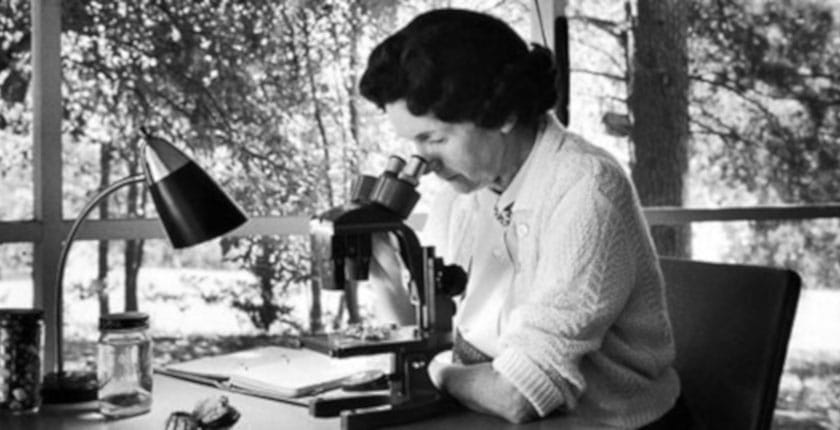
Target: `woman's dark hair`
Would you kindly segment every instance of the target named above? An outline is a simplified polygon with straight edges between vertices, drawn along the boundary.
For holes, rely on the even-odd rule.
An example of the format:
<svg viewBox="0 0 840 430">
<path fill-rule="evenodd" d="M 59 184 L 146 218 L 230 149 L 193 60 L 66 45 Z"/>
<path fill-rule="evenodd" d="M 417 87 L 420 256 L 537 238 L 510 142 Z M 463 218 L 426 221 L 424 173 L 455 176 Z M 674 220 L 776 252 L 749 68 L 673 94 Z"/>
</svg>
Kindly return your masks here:
<svg viewBox="0 0 840 430">
<path fill-rule="evenodd" d="M 454 9 L 439 9 L 419 15 L 406 26 L 379 44 L 372 52 L 360 83 L 361 94 L 381 108 L 400 99 L 405 99 L 409 111 L 415 115 L 431 114 L 445 122 L 469 121 L 486 128 L 498 127 L 513 113 L 520 122 L 531 123 L 552 106 L 557 98 L 555 86 L 555 68 L 551 51 L 534 43 L 531 48 L 503 21 L 483 13 Z"/>
</svg>

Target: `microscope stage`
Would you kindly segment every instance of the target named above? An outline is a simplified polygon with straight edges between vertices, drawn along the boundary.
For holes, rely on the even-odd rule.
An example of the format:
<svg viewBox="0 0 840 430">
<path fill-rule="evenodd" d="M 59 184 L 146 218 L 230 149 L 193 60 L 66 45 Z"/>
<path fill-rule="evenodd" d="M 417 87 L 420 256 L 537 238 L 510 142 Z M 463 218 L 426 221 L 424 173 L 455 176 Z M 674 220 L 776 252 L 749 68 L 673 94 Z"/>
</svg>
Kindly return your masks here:
<svg viewBox="0 0 840 430">
<path fill-rule="evenodd" d="M 304 336 L 300 339 L 303 346 L 310 349 L 327 354 L 333 357 L 345 357 L 392 352 L 399 350 L 410 350 L 423 349 L 426 343 L 419 333 L 416 326 L 402 326 L 392 330 L 387 338 L 379 340 L 361 339 L 355 336 L 350 336 L 337 332 L 327 334 Z"/>
</svg>

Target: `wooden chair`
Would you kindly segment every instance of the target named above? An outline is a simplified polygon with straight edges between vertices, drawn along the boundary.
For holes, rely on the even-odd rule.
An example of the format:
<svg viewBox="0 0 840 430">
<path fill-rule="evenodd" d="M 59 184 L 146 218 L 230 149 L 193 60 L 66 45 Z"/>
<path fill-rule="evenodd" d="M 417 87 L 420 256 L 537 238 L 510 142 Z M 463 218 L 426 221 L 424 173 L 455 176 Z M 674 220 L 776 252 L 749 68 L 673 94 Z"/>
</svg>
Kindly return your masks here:
<svg viewBox="0 0 840 430">
<path fill-rule="evenodd" d="M 794 271 L 755 266 L 719 264 L 663 258 L 660 262 L 666 282 L 666 294 L 675 337 L 677 356 L 675 367 L 681 378 L 684 398 L 700 428 L 712 430 L 731 429 L 770 429 L 788 343 L 800 290 L 800 278 Z"/>
</svg>

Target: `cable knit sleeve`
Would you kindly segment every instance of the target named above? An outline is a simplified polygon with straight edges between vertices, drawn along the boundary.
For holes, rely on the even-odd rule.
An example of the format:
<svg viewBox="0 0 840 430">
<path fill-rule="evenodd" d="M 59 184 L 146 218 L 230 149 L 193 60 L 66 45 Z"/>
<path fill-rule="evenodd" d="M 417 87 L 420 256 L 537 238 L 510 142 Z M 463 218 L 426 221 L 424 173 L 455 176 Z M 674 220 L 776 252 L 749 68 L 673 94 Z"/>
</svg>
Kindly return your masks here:
<svg viewBox="0 0 840 430">
<path fill-rule="evenodd" d="M 606 332 L 624 307 L 633 285 L 634 269 L 627 238 L 625 198 L 616 190 L 624 185 L 619 178 L 609 191 L 594 177 L 586 177 L 574 184 L 562 197 L 537 231 L 537 252 L 533 277 L 527 285 L 515 282 L 514 291 L 517 304 L 511 313 L 507 327 L 501 334 L 501 354 L 492 362 L 495 370 L 513 383 L 532 404 L 541 417 L 563 405 L 572 410 L 586 385 L 580 366 L 583 356 L 599 348 Z"/>
</svg>

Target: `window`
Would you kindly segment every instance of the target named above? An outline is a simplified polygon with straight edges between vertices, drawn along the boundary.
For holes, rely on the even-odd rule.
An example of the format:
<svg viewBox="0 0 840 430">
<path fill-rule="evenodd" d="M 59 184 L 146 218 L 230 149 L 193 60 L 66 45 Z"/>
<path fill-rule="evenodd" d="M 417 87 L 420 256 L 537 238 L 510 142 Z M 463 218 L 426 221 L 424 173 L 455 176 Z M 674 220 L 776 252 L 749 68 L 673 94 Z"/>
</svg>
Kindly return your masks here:
<svg viewBox="0 0 840 430">
<path fill-rule="evenodd" d="M 15 201 L 15 205 L 7 204 L 0 205 L 0 221 L 12 220 L 31 219 L 33 215 L 32 170 L 32 147 L 31 128 L 32 106 L 27 96 L 31 85 L 30 10 L 28 1 L 11 1 L 0 4 L 0 57 L 3 63 L 0 73 L 0 155 L 0 195 L 4 196 L 4 201 Z"/>
<path fill-rule="evenodd" d="M 33 79 L 39 84 L 28 102 L 38 110 L 24 116 L 26 126 L 34 118 L 43 122 L 36 135 L 18 134 L 14 140 L 3 138 L 3 166 L 13 163 L 7 152 L 24 155 L 13 182 L 4 180 L 0 186 L 27 197 L 0 211 L 0 241 L 3 258 L 0 282 L 20 276 L 9 270 L 19 259 L 26 268 L 35 268 L 33 284 L 41 287 L 27 295 L 15 287 L 15 298 L 3 297 L 0 306 L 33 301 L 49 310 L 53 305 L 54 271 L 40 268 L 56 265 L 61 242 L 71 221 L 98 190 L 122 178 L 139 173 L 137 151 L 143 129 L 170 140 L 195 158 L 253 217 L 240 236 L 215 241 L 184 251 L 173 251 L 165 241 L 144 188 L 131 186 L 106 198 L 83 225 L 69 255 L 64 286 L 65 355 L 78 366 L 90 361 L 95 329 L 95 312 L 137 306 L 162 322 L 156 336 L 173 338 L 202 334 L 187 320 L 209 308 L 226 309 L 227 332 L 218 327 L 217 336 L 284 332 L 306 319 L 287 310 L 291 294 L 305 285 L 279 270 L 265 270 L 275 264 L 303 272 L 306 220 L 310 214 L 343 200 L 350 175 L 357 171 L 379 171 L 385 162 L 384 154 L 410 151 L 389 136 L 382 113 L 359 99 L 354 87 L 372 44 L 419 11 L 441 5 L 434 1 L 379 4 L 339 2 L 261 5 L 105 2 L 33 2 L 32 27 L 42 37 L 33 50 Z M 529 29 L 527 2 L 459 1 L 449 5 L 497 12 L 524 33 Z M 21 19 L 10 22 L 29 32 L 29 1 L 19 1 Z M 260 285 L 274 290 L 261 307 Z M 31 258 L 12 257 L 27 249 Z M 52 353 L 48 329 L 47 364 Z M 13 33 L 3 27 L 4 42 Z M 5 67 L 0 78 L 11 76 Z"/>
<path fill-rule="evenodd" d="M 116 193 L 84 228 L 71 254 L 65 289 L 68 334 L 78 334 L 74 357 L 82 364 L 88 360 L 94 321 L 82 315 L 99 308 L 97 287 L 105 286 L 110 310 L 122 310 L 126 283 L 135 285 L 138 306 L 153 311 L 153 320 L 190 328 L 189 315 L 200 309 L 227 309 L 223 325 L 232 331 L 213 330 L 230 345 L 239 334 L 260 331 L 252 318 L 258 296 L 245 297 L 234 312 L 225 284 L 256 293 L 262 269 L 279 264 L 288 249 L 300 248 L 308 214 L 342 201 L 351 172 L 380 170 L 387 154 L 409 152 L 394 140 L 376 108 L 359 101 L 353 86 L 373 43 L 418 12 L 434 6 L 463 6 L 497 13 L 525 34 L 540 34 L 529 19 L 533 3 L 485 1 L 320 2 L 317 8 L 271 4 L 255 6 L 198 4 L 172 1 L 147 5 L 128 2 L 63 2 L 63 10 L 54 10 L 55 2 L 33 1 L 32 22 L 29 1 L 19 0 L 0 4 L 0 48 L 13 62 L 0 66 L 0 216 L 0 307 L 34 302 L 50 308 L 57 251 L 68 223 L 100 186 L 138 172 L 136 156 L 141 127 L 174 141 L 215 177 L 253 217 L 240 237 L 214 241 L 186 251 L 173 251 L 165 241 L 142 187 Z M 837 386 L 838 347 L 811 342 L 814 327 L 836 334 L 835 321 L 813 306 L 836 310 L 836 218 L 840 216 L 836 171 L 838 155 L 835 92 L 836 6 L 823 2 L 753 2 L 749 5 L 696 1 L 688 11 L 692 138 L 685 206 L 693 209 L 647 208 L 650 223 L 690 225 L 692 255 L 701 259 L 791 266 L 805 275 L 807 289 L 800 309 L 779 404 L 781 424 L 803 419 L 790 411 L 806 411 L 810 421 L 832 426 L 831 398 L 817 398 L 823 409 L 808 409 L 816 386 Z M 571 127 L 612 152 L 631 169 L 634 153 L 626 134 L 631 123 L 626 100 L 634 11 L 632 2 L 567 1 L 572 64 Z M 160 360 L 190 358 L 178 345 L 188 333 L 176 331 L 165 324 L 155 336 L 172 340 L 158 352 Z M 263 273 L 264 280 L 279 287 L 271 296 L 275 308 L 294 301 L 282 287 L 285 274 Z M 41 45 L 25 45 L 30 26 L 42 32 Z M 275 323 L 275 332 L 294 328 L 304 317 L 290 315 L 287 325 Z M 133 274 L 125 275 L 126 258 L 143 262 Z M 217 350 L 212 340 L 200 339 L 204 352 Z M 423 195 L 435 193 L 427 180 Z M 33 129 L 33 118 L 43 122 Z"/>
<path fill-rule="evenodd" d="M 33 198 L 31 154 L 32 154 L 31 141 L 28 131 L 16 132 L 8 126 L 0 130 L 0 151 L 3 155 L 0 165 L 0 192 L 9 202 L 13 201 L 17 204 L 5 204 L 0 207 L 0 221 L 7 221 L 27 219 L 33 219 Z M 6 117 L 12 118 L 18 115 L 31 115 L 31 112 L 23 112 L 27 109 L 24 103 L 11 103 L 7 102 L 0 104 L 0 121 L 7 120 Z"/>
<path fill-rule="evenodd" d="M 691 258 L 712 261 L 759 264 L 792 268 L 803 277 L 803 291 L 790 344 L 774 423 L 779 429 L 812 426 L 837 427 L 836 387 L 839 380 L 840 345 L 827 339 L 836 339 L 838 327 L 837 218 L 840 214 L 838 185 L 837 104 L 829 100 L 840 83 L 835 77 L 837 49 L 837 6 L 822 2 L 730 2 L 696 1 L 685 5 L 691 136 L 682 205 L 690 209 L 648 208 L 646 215 L 653 225 L 678 225 L 688 229 Z M 632 121 L 627 101 L 633 69 L 634 30 L 641 20 L 635 2 L 569 1 L 567 7 L 570 29 L 572 84 L 571 127 L 612 152 L 632 170 L 635 161 L 634 146 L 626 136 Z"/>
<path fill-rule="evenodd" d="M 33 216 L 33 188 L 31 119 L 32 115 L 32 106 L 27 96 L 31 89 L 30 9 L 28 1 L 12 1 L 0 3 L 0 54 L 3 64 L 0 68 L 0 197 L 0 238 L 7 238 L 0 242 L 0 306 L 13 306 L 26 307 L 31 305 L 34 295 L 31 268 L 32 248 L 30 244 L 22 243 L 26 238 L 26 230 L 31 231 L 31 225 L 24 227 L 5 227 L 2 222 L 16 220 L 31 220 Z"/>
<path fill-rule="evenodd" d="M 31 261 L 32 253 L 30 244 L 7 243 L 0 245 L 0 303 L 5 307 L 18 307 L 23 308 L 30 307 L 33 302 L 33 290 L 31 269 L 32 265 Z"/>
</svg>

